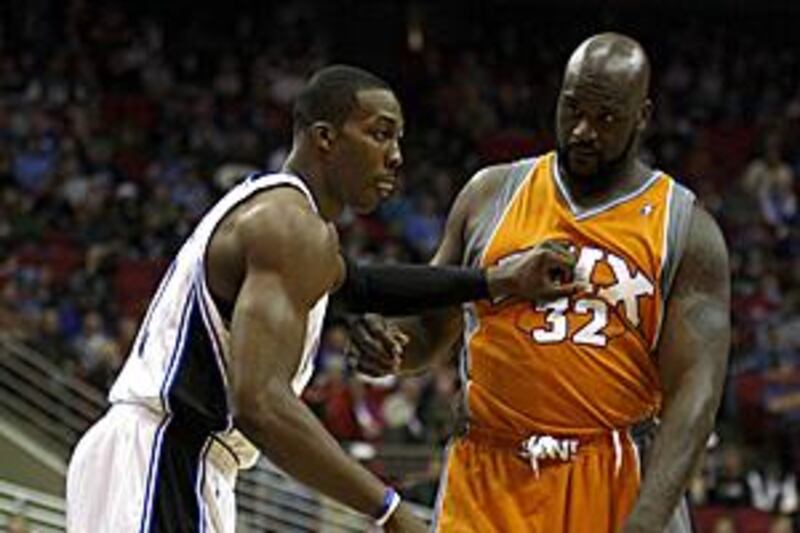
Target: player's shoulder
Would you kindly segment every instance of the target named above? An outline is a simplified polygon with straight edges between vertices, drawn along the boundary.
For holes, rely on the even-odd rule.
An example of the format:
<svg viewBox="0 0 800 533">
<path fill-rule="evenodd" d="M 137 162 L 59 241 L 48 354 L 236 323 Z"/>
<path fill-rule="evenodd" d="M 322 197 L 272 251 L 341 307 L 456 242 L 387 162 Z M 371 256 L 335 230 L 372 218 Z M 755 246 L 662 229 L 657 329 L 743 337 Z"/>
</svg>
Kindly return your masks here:
<svg viewBox="0 0 800 533">
<path fill-rule="evenodd" d="M 719 225 L 710 212 L 696 202 L 692 210 L 685 247 L 675 282 L 674 292 L 678 294 L 692 294 L 698 290 L 723 294 L 727 294 L 729 290 L 729 260 L 727 248 L 723 234 Z"/>
<path fill-rule="evenodd" d="M 333 231 L 316 211 L 304 193 L 293 187 L 278 187 L 253 196 L 241 210 L 236 221 L 236 235 L 246 254 L 251 257 L 267 256 L 274 265 L 304 263 L 325 260 L 339 248 Z"/>
<path fill-rule="evenodd" d="M 538 158 L 533 157 L 524 159 L 485 166 L 473 174 L 460 193 L 462 203 L 478 208 L 495 196 L 508 182 L 517 173 L 527 173 L 533 166 Z"/>
<path fill-rule="evenodd" d="M 475 193 L 487 190 L 498 188 L 509 174 L 518 162 L 505 162 L 491 165 L 481 168 L 473 174 L 467 184 L 466 188 L 472 189 Z"/>
<path fill-rule="evenodd" d="M 702 256 L 715 255 L 727 257 L 727 248 L 721 228 L 713 215 L 704 207 L 700 203 L 695 202 L 692 209 L 691 218 L 688 235 L 687 252 Z"/>
</svg>

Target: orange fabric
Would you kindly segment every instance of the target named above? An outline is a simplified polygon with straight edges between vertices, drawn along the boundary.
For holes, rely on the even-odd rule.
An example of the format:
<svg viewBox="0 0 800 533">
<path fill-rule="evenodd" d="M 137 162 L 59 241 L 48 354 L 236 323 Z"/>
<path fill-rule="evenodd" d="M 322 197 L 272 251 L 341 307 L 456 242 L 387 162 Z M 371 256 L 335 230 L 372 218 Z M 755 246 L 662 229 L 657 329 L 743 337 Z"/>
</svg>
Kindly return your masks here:
<svg viewBox="0 0 800 533">
<path fill-rule="evenodd" d="M 444 494 L 437 508 L 434 531 L 445 533 L 614 533 L 619 531 L 635 500 L 639 485 L 638 460 L 633 444 L 627 436 L 622 436 L 622 448 L 616 452 L 609 433 L 605 442 L 581 446 L 573 460 L 566 462 L 552 460 L 541 463 L 538 478 L 534 473 L 530 464 L 507 448 L 487 445 L 467 437 L 454 442 L 450 450 L 443 481 Z"/>
<path fill-rule="evenodd" d="M 592 285 L 591 291 L 538 310 L 531 303 L 477 303 L 474 308 L 478 326 L 469 334 L 467 344 L 467 398 L 470 421 L 484 427 L 512 434 L 549 434 L 578 436 L 615 428 L 626 428 L 659 412 L 661 395 L 657 369 L 651 348 L 655 343 L 662 315 L 661 274 L 671 178 L 661 173 L 646 188 L 627 200 L 589 216 L 575 216 L 559 191 L 554 176 L 555 156 L 552 152 L 538 161 L 509 204 L 483 254 L 480 265 L 487 266 L 550 238 L 567 242 L 580 252 L 579 270 Z"/>
</svg>

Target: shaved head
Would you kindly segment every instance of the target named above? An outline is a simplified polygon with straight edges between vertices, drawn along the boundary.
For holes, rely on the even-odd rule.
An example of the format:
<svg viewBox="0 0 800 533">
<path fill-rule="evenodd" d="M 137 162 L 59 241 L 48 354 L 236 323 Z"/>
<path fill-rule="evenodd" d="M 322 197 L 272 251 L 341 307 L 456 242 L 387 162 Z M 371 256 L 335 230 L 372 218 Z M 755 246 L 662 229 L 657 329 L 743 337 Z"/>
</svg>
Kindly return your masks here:
<svg viewBox="0 0 800 533">
<path fill-rule="evenodd" d="M 607 189 L 617 177 L 627 172 L 636 159 L 640 138 L 648 122 L 652 106 L 648 97 L 650 73 L 649 61 L 641 45 L 632 38 L 616 33 L 604 33 L 593 36 L 581 43 L 571 55 L 566 66 L 557 109 L 557 138 L 560 167 L 569 180 L 587 193 Z"/>
<path fill-rule="evenodd" d="M 614 82 L 629 92 L 634 93 L 642 99 L 646 98 L 649 89 L 650 71 L 649 59 L 640 44 L 631 38 L 617 33 L 602 33 L 589 38 L 579 45 L 570 58 L 565 69 L 564 84 L 569 80 L 576 82 L 582 78 L 593 78 L 597 77 L 606 78 L 608 82 Z"/>
</svg>

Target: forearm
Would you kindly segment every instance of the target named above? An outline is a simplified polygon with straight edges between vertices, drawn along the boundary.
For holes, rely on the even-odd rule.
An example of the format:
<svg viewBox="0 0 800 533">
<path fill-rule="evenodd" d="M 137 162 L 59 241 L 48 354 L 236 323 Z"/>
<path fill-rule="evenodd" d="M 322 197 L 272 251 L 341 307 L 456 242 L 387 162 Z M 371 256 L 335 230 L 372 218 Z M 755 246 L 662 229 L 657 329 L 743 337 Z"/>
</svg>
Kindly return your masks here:
<svg viewBox="0 0 800 533">
<path fill-rule="evenodd" d="M 713 427 L 717 404 L 712 397 L 699 398 L 695 395 L 678 393 L 674 402 L 665 408 L 657 434 L 646 459 L 642 487 L 629 522 L 641 528 L 635 530 L 661 533 L 668 523 L 686 489 L 697 462 L 701 456 Z"/>
<path fill-rule="evenodd" d="M 409 336 L 410 341 L 404 350 L 400 368 L 401 373 L 417 373 L 427 368 L 435 361 L 445 360 L 450 354 L 455 343 L 463 330 L 463 325 L 460 309 L 446 309 L 437 311 L 430 311 L 415 317 L 405 317 L 391 321 Z"/>
<path fill-rule="evenodd" d="M 306 405 L 285 386 L 270 384 L 272 390 L 263 396 L 253 413 L 244 414 L 237 419 L 237 423 L 246 436 L 277 466 L 293 477 L 324 494 L 362 513 L 372 516 L 381 508 L 385 485 L 376 477 L 346 454 L 337 442 L 325 429 Z"/>
<path fill-rule="evenodd" d="M 483 299 L 490 297 L 490 282 L 485 271 L 480 269 L 450 266 L 404 265 L 362 265 L 352 261 L 347 261 L 347 273 L 345 281 L 338 294 L 349 310 L 357 313 L 374 312 L 389 316 L 414 315 L 425 310 L 452 307 L 465 302 Z M 494 286 L 499 284 L 491 280 Z"/>
</svg>

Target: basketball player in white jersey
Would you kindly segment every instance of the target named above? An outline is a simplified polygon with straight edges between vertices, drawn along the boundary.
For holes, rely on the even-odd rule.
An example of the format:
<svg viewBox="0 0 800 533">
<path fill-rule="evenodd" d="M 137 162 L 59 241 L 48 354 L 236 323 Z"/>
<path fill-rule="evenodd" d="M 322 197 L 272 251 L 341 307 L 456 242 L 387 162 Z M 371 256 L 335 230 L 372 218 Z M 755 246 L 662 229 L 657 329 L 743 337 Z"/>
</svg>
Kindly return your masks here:
<svg viewBox="0 0 800 533">
<path fill-rule="evenodd" d="M 487 270 L 396 265 L 371 267 L 346 262 L 340 254 L 336 232 L 331 223 L 346 205 L 367 213 L 392 192 L 401 157 L 399 143 L 404 123 L 399 103 L 384 81 L 358 68 L 339 66 L 324 69 L 315 75 L 294 105 L 294 146 L 281 173 L 251 176 L 229 192 L 207 213 L 173 260 L 147 311 L 126 364 L 110 392 L 111 409 L 81 439 L 70 462 L 67 485 L 68 529 L 72 533 L 233 532 L 235 527 L 234 487 L 237 470 L 254 465 L 260 450 L 278 467 L 311 487 L 374 519 L 389 531 L 425 531 L 425 527 L 400 500 L 397 493 L 347 455 L 298 397 L 310 378 L 329 293 L 342 286 L 345 297 L 359 310 L 416 312 L 423 307 L 449 306 L 462 301 L 511 295 L 531 299 L 569 294 L 578 288 L 556 273 L 570 271 L 575 258 L 557 250 L 535 248 L 514 262 Z M 401 351 L 402 338 L 387 338 L 388 348 Z"/>
</svg>

